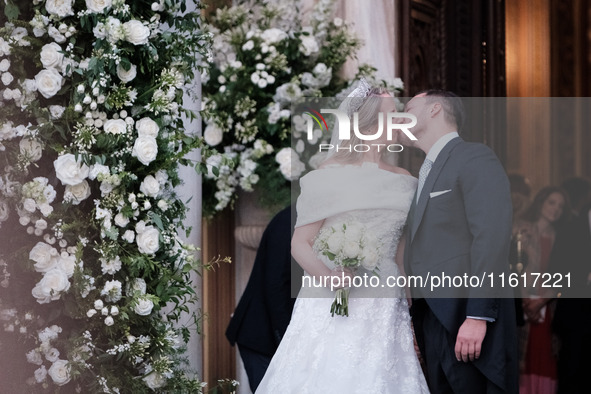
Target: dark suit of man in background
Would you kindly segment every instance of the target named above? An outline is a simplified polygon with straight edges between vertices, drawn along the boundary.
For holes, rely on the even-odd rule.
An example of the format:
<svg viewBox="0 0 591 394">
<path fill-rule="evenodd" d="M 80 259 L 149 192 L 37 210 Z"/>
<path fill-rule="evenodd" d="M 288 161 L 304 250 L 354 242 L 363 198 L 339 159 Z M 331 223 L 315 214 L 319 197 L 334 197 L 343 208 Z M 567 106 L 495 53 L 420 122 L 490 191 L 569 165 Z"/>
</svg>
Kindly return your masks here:
<svg viewBox="0 0 591 394">
<path fill-rule="evenodd" d="M 262 379 L 271 360 L 288 326 L 295 301 L 291 296 L 292 263 L 291 254 L 292 218 L 291 206 L 277 214 L 271 221 L 263 234 L 257 253 L 251 274 L 245 290 L 235 310 L 226 332 L 226 336 L 232 345 L 237 343 L 248 377 L 251 390 L 254 392 Z M 294 280 L 301 280 L 301 273 L 297 271 L 297 264 L 293 264 L 294 270 Z"/>
<path fill-rule="evenodd" d="M 465 116 L 461 100 L 451 93 L 442 91 L 428 91 L 414 97 L 407 105 L 406 111 L 417 116 L 417 125 L 410 130 L 419 141 L 401 141 L 418 148 L 428 154 L 419 174 L 418 191 L 409 214 L 405 250 L 405 269 L 407 275 L 418 275 L 425 278 L 429 275 L 474 275 L 480 278 L 485 274 L 505 272 L 508 268 L 508 256 L 511 234 L 512 214 L 509 184 L 504 169 L 492 151 L 484 145 L 464 142 L 457 134 Z M 446 292 L 426 294 L 419 289 L 413 289 L 412 317 L 418 343 L 426 363 L 427 378 L 432 393 L 518 393 L 517 337 L 513 299 L 497 298 L 490 286 L 484 285 L 484 289 L 467 288 L 461 295 L 456 288 Z"/>
<path fill-rule="evenodd" d="M 550 259 L 550 270 L 555 273 L 561 273 L 563 277 L 570 276 L 570 288 L 565 278 L 562 282 L 561 296 L 557 301 L 556 309 L 553 321 L 553 327 L 560 341 L 560 348 L 558 358 L 558 394 L 576 394 L 589 393 L 589 373 L 591 369 L 591 225 L 591 205 L 587 205 L 581 209 L 576 218 L 557 234 L 555 243 Z"/>
</svg>

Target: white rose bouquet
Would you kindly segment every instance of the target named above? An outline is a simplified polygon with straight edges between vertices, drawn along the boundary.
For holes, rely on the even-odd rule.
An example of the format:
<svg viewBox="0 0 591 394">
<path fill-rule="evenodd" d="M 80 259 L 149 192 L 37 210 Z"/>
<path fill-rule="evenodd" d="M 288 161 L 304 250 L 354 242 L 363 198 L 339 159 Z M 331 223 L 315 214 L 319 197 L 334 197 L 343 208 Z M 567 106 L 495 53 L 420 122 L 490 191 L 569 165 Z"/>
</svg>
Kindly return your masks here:
<svg viewBox="0 0 591 394">
<path fill-rule="evenodd" d="M 319 253 L 327 257 L 338 269 L 343 270 L 347 269 L 354 272 L 360 267 L 366 268 L 377 275 L 379 256 L 379 243 L 363 225 L 359 223 L 344 223 L 340 226 L 335 226 L 323 228 L 319 233 L 314 242 L 314 250 Z M 332 315 L 348 316 L 348 309 L 349 287 L 344 287 L 337 290 L 330 311 Z"/>
</svg>

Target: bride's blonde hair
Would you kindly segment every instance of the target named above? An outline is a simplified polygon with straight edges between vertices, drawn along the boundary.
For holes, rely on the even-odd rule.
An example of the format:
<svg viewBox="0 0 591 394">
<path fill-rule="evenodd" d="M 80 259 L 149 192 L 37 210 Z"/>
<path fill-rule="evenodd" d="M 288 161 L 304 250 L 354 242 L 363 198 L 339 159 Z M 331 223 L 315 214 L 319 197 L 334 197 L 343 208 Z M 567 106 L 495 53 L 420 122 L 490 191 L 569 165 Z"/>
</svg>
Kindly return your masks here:
<svg viewBox="0 0 591 394">
<path fill-rule="evenodd" d="M 374 134 L 377 130 L 379 118 L 377 115 L 381 111 L 384 98 L 379 96 L 386 94 L 391 94 L 388 90 L 382 87 L 372 87 L 357 112 L 358 112 L 358 129 L 363 134 Z M 350 119 L 350 132 L 351 138 L 348 140 L 342 140 L 339 144 L 339 150 L 330 157 L 330 160 L 335 160 L 340 162 L 351 163 L 359 161 L 363 152 L 356 152 L 352 147 L 350 152 L 348 148 L 356 145 L 366 143 L 357 137 L 353 130 L 354 125 L 353 121 L 352 114 L 348 114 Z M 388 151 L 383 148 L 382 155 Z"/>
</svg>

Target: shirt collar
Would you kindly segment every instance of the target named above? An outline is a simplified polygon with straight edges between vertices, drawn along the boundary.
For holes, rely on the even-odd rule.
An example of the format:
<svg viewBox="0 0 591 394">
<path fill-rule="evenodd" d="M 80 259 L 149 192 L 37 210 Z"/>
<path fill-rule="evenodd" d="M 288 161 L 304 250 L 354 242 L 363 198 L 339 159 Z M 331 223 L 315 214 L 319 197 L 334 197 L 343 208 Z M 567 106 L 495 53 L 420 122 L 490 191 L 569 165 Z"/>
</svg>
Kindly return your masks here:
<svg viewBox="0 0 591 394">
<path fill-rule="evenodd" d="M 457 132 L 451 132 L 444 135 L 438 140 L 434 144 L 429 151 L 425 158 L 430 160 L 434 163 L 442 149 L 453 139 L 460 136 Z"/>
</svg>

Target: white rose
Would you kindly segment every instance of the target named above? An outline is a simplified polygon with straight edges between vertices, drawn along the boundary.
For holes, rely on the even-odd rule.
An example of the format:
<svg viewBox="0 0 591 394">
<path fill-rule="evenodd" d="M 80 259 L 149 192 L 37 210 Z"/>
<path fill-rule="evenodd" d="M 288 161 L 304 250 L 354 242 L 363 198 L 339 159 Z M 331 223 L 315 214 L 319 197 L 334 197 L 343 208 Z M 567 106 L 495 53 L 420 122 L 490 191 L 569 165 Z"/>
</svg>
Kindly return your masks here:
<svg viewBox="0 0 591 394">
<path fill-rule="evenodd" d="M 67 360 L 56 360 L 48 370 L 49 377 L 50 376 L 55 384 L 59 386 L 62 386 L 66 384 L 71 380 L 69 364 Z"/>
<path fill-rule="evenodd" d="M 148 39 L 150 35 L 150 29 L 146 26 L 139 20 L 131 20 L 123 24 L 124 36 L 125 40 L 135 45 L 142 45 L 148 43 Z"/>
<path fill-rule="evenodd" d="M 65 189 L 64 196 L 63 198 L 65 202 L 68 202 L 74 205 L 78 205 L 82 201 L 88 198 L 91 194 L 91 190 L 89 185 L 87 181 L 83 180 L 81 183 L 74 185 L 67 185 Z"/>
<path fill-rule="evenodd" d="M 112 326 L 114 324 L 114 320 L 111 316 L 107 316 L 104 321 L 104 324 L 108 326 Z"/>
<path fill-rule="evenodd" d="M 6 73 L 3 73 L 1 78 L 2 82 L 5 86 L 8 86 L 14 79 L 14 77 L 8 72 L 4 72 Z"/>
<path fill-rule="evenodd" d="M 319 48 L 318 43 L 315 38 L 316 37 L 309 35 L 305 35 L 307 36 L 302 36 L 300 37 L 301 41 L 300 49 L 304 56 L 309 56 L 314 53 L 318 52 Z"/>
<path fill-rule="evenodd" d="M 165 385 L 166 381 L 166 378 L 161 374 L 154 371 L 152 371 L 147 375 L 143 377 L 143 380 L 148 387 L 153 390 L 154 390 L 161 387 Z"/>
<path fill-rule="evenodd" d="M 10 62 L 8 59 L 4 59 L 0 61 L 0 72 L 7 72 L 10 67 Z"/>
<path fill-rule="evenodd" d="M 29 254 L 29 259 L 35 261 L 34 267 L 37 272 L 47 272 L 56 267 L 57 263 L 58 251 L 50 245 L 46 243 L 42 242 L 38 242 L 31 250 Z"/>
<path fill-rule="evenodd" d="M 124 120 L 120 119 L 110 119 L 105 122 L 103 128 L 105 132 L 105 133 L 110 134 L 116 135 L 125 134 L 127 130 L 127 125 Z"/>
<path fill-rule="evenodd" d="M 41 62 L 44 68 L 51 68 L 60 69 L 63 61 L 63 56 L 62 49 L 57 43 L 53 42 L 52 43 L 44 45 L 41 50 L 40 57 Z"/>
<path fill-rule="evenodd" d="M 50 98 L 56 95 L 62 87 L 63 79 L 61 75 L 57 71 L 53 69 L 46 69 L 41 71 L 35 76 L 35 80 L 37 87 L 37 89 L 42 96 L 46 98 Z"/>
<path fill-rule="evenodd" d="M 155 253 L 159 250 L 159 231 L 152 226 L 146 226 L 143 232 L 139 233 L 136 240 L 140 253 L 151 255 Z"/>
<path fill-rule="evenodd" d="M 146 195 L 147 196 L 152 197 L 156 197 L 160 191 L 160 184 L 157 179 L 153 176 L 149 175 L 145 177 L 140 186 L 140 191 Z"/>
<path fill-rule="evenodd" d="M 43 146 L 39 141 L 32 139 L 24 138 L 19 142 L 19 147 L 20 153 L 30 161 L 35 162 L 39 160 L 42 156 L 43 150 Z"/>
<path fill-rule="evenodd" d="M 112 3 L 112 0 L 86 0 L 86 5 L 88 9 L 94 13 L 102 13 L 107 7 L 111 7 Z"/>
<path fill-rule="evenodd" d="M 121 64 L 120 63 L 117 67 L 117 75 L 122 82 L 126 83 L 131 81 L 136 77 L 137 73 L 137 69 L 136 65 L 131 64 L 129 70 L 125 70 Z"/>
<path fill-rule="evenodd" d="M 50 302 L 53 300 L 59 300 L 61 293 L 66 291 L 70 288 L 70 283 L 65 272 L 58 268 L 54 268 L 46 272 L 41 281 L 36 284 L 32 291 L 32 295 L 37 298 L 37 302 L 41 304 Z"/>
<path fill-rule="evenodd" d="M 366 269 L 372 271 L 377 267 L 378 259 L 378 253 L 374 250 L 367 250 L 366 252 L 365 250 L 363 261 L 362 259 L 361 265 Z"/>
<path fill-rule="evenodd" d="M 345 240 L 344 234 L 341 232 L 335 232 L 331 234 L 327 240 L 327 245 L 330 251 L 336 254 L 340 252 L 344 244 Z"/>
<path fill-rule="evenodd" d="M 362 225 L 358 223 L 352 223 L 348 225 L 347 225 L 345 230 L 345 234 L 348 242 L 355 242 L 360 240 L 363 234 L 364 229 Z"/>
<path fill-rule="evenodd" d="M 106 166 L 101 164 L 95 164 L 90 167 L 88 178 L 91 180 L 95 180 L 100 174 L 106 175 L 110 175 L 110 171 L 109 167 Z"/>
<path fill-rule="evenodd" d="M 120 227 L 125 227 L 129 222 L 129 218 L 125 217 L 122 213 L 119 213 L 115 216 L 114 220 L 116 225 Z"/>
<path fill-rule="evenodd" d="M 23 202 L 23 209 L 28 212 L 32 213 L 36 211 L 37 206 L 36 201 L 31 198 L 26 198 Z"/>
<path fill-rule="evenodd" d="M 132 156 L 137 157 L 139 161 L 145 165 L 149 165 L 156 157 L 158 152 L 158 148 L 157 144 L 156 139 L 152 137 L 143 136 L 138 138 L 137 138 L 134 144 L 132 152 Z"/>
<path fill-rule="evenodd" d="M 135 126 L 138 132 L 138 137 L 151 137 L 155 138 L 158 136 L 159 128 L 158 124 L 150 118 L 145 117 L 136 122 Z"/>
<path fill-rule="evenodd" d="M 76 256 L 74 255 L 70 255 L 65 252 L 60 257 L 58 260 L 57 266 L 66 274 L 69 279 L 73 276 L 76 266 Z"/>
<path fill-rule="evenodd" d="M 39 365 L 43 364 L 43 361 L 40 353 L 35 349 L 33 349 L 26 354 L 27 361 L 32 364 Z"/>
<path fill-rule="evenodd" d="M 152 310 L 154 305 L 152 301 L 150 299 L 141 297 L 143 298 L 138 299 L 136 304 L 134 308 L 135 313 L 141 316 L 146 316 L 150 314 Z"/>
<path fill-rule="evenodd" d="M 123 234 L 122 239 L 123 239 L 129 243 L 131 243 L 134 241 L 135 237 L 135 232 L 131 230 L 128 230 Z"/>
<path fill-rule="evenodd" d="M 97 311 L 94 309 L 89 309 L 86 314 L 88 318 L 92 318 L 95 314 L 96 316 Z"/>
<path fill-rule="evenodd" d="M 65 185 L 76 185 L 82 182 L 89 174 L 89 167 L 81 163 L 80 158 L 77 161 L 73 154 L 65 154 L 58 157 L 54 162 L 54 166 L 57 178 Z"/>
<path fill-rule="evenodd" d="M 42 366 L 35 370 L 34 375 L 35 380 L 37 383 L 41 383 L 45 380 L 47 375 L 47 371 L 46 367 L 42 365 Z"/>
<path fill-rule="evenodd" d="M 288 34 L 282 30 L 275 28 L 265 30 L 261 35 L 261 38 L 268 44 L 276 43 L 288 38 Z"/>
<path fill-rule="evenodd" d="M 56 348 L 51 348 L 45 352 L 45 356 L 48 361 L 53 362 L 57 361 L 59 358 L 60 353 L 58 349 Z"/>
<path fill-rule="evenodd" d="M 45 6 L 46 9 L 49 14 L 55 15 L 61 18 L 72 15 L 74 14 L 72 7 L 73 0 L 47 0 Z"/>
<path fill-rule="evenodd" d="M 62 116 L 65 110 L 65 107 L 58 105 L 50 105 L 49 108 L 50 114 L 52 119 L 60 119 Z"/>
<path fill-rule="evenodd" d="M 355 258 L 359 256 L 360 252 L 360 247 L 358 242 L 346 242 L 343 248 L 343 252 L 346 257 L 351 258 Z"/>
</svg>

